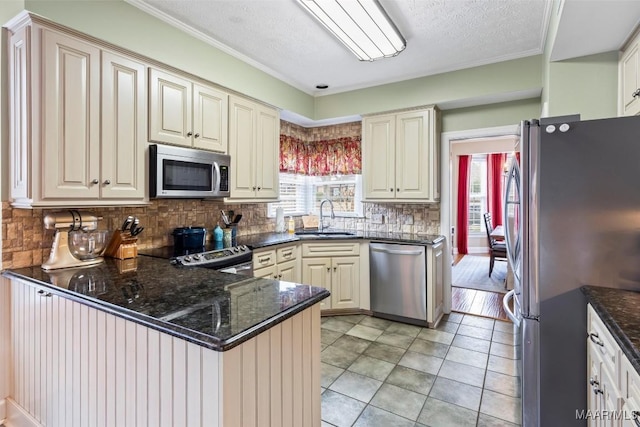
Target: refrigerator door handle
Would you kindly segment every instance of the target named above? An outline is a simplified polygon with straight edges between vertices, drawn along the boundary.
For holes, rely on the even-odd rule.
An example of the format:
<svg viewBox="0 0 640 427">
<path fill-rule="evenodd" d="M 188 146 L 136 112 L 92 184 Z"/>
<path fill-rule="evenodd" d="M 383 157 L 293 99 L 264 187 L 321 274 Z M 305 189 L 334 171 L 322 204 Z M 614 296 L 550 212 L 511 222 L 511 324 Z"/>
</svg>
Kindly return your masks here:
<svg viewBox="0 0 640 427">
<path fill-rule="evenodd" d="M 515 289 L 508 292 L 507 292 L 503 298 L 503 307 L 508 317 L 513 323 L 516 327 L 520 328 L 520 319 L 518 319 L 514 313 L 509 308 L 509 301 L 513 299 L 515 294 Z M 515 302 L 514 305 L 515 307 Z"/>
</svg>

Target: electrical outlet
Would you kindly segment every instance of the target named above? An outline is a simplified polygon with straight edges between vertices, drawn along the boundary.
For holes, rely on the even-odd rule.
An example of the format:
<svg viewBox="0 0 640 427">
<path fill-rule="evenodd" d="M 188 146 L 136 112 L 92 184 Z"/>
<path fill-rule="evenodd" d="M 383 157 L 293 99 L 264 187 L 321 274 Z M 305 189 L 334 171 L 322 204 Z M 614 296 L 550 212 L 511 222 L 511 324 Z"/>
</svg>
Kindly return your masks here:
<svg viewBox="0 0 640 427">
<path fill-rule="evenodd" d="M 372 214 L 371 217 L 371 223 L 374 224 L 383 224 L 384 222 L 384 215 L 382 214 Z"/>
</svg>

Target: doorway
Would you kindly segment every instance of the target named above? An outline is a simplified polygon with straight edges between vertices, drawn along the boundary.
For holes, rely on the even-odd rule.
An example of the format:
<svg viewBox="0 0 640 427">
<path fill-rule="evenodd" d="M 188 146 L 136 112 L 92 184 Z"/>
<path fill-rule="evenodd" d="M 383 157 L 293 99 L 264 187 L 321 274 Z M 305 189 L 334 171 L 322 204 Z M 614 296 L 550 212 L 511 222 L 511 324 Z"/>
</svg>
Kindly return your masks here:
<svg viewBox="0 0 640 427">
<path fill-rule="evenodd" d="M 506 316 L 502 306 L 502 295 L 506 290 L 500 278 L 507 275 L 505 262 L 496 261 L 494 265 L 493 278 L 489 277 L 488 241 L 484 227 L 470 234 L 467 253 L 459 255 L 456 240 L 457 196 L 458 156 L 463 155 L 475 155 L 491 153 L 513 152 L 519 133 L 519 125 L 507 126 L 442 133 L 442 156 L 443 173 L 441 232 L 449 237 L 450 245 L 448 269 L 444 272 L 449 274 L 445 281 L 448 285 L 445 293 L 448 307 L 452 311 L 474 314 L 506 320 Z M 481 286 L 473 286 L 480 278 L 495 287 L 484 290 Z M 469 277 L 475 277 L 472 282 Z"/>
</svg>

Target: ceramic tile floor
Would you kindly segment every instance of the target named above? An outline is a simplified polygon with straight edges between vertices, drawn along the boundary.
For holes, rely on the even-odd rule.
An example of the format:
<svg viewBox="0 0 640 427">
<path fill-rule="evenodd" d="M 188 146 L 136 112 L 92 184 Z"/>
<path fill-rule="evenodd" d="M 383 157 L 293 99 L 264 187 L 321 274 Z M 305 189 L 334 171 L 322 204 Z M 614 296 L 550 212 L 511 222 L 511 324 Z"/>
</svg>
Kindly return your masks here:
<svg viewBox="0 0 640 427">
<path fill-rule="evenodd" d="M 516 373 L 514 337 L 511 323 L 465 314 L 453 313 L 445 317 L 436 330 L 360 315 L 322 317 L 322 426 L 387 427 L 462 427 L 466 426 L 499 427 L 521 425 L 519 380 Z"/>
</svg>

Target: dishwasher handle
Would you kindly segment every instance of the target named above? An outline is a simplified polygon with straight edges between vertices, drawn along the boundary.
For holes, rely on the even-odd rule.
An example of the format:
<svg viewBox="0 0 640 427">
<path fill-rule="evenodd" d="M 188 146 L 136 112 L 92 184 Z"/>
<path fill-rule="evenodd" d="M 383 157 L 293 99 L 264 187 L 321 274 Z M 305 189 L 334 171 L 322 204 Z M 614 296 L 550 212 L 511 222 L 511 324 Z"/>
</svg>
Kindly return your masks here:
<svg viewBox="0 0 640 427">
<path fill-rule="evenodd" d="M 424 252 L 421 250 L 411 251 L 407 251 L 388 249 L 384 249 L 380 248 L 370 247 L 370 251 L 376 252 L 380 252 L 397 255 L 422 255 Z"/>
</svg>

